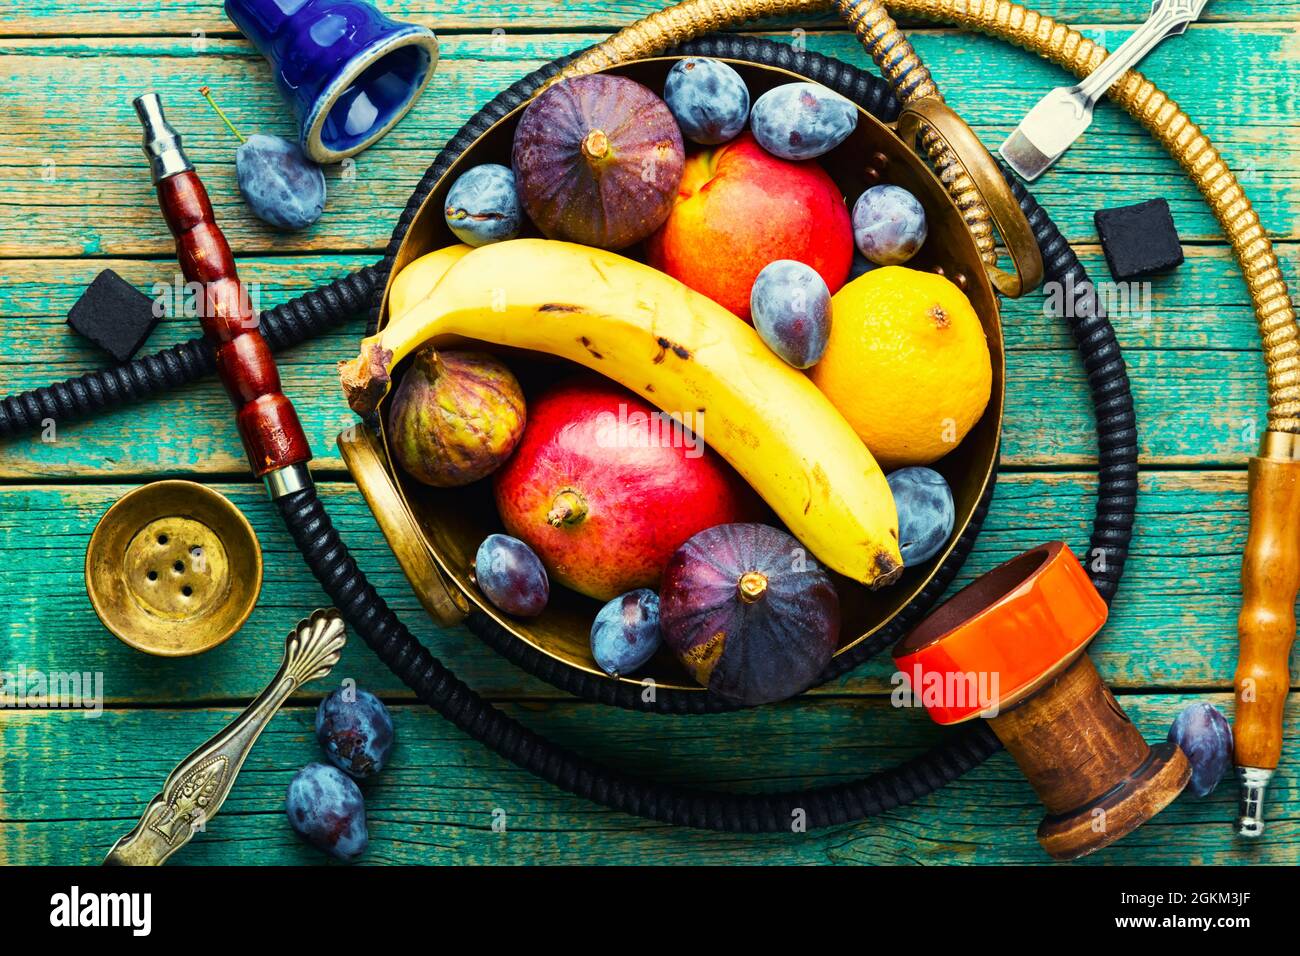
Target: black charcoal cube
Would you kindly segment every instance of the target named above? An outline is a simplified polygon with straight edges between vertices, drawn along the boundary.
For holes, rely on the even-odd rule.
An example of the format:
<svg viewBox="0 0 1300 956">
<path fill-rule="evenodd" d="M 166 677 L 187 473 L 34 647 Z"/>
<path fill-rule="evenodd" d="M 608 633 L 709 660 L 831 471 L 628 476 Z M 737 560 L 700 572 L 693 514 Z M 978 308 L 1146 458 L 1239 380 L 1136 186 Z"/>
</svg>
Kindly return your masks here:
<svg viewBox="0 0 1300 956">
<path fill-rule="evenodd" d="M 1099 210 L 1094 215 L 1095 224 L 1113 280 L 1121 281 L 1145 277 L 1172 270 L 1183 262 L 1183 252 L 1167 200 L 1160 198 L 1130 206 Z"/>
<path fill-rule="evenodd" d="M 155 302 L 111 270 L 103 270 L 92 282 L 68 314 L 67 322 L 76 331 L 109 353 L 120 363 L 132 358 L 157 325 L 160 316 L 155 314 Z"/>
</svg>

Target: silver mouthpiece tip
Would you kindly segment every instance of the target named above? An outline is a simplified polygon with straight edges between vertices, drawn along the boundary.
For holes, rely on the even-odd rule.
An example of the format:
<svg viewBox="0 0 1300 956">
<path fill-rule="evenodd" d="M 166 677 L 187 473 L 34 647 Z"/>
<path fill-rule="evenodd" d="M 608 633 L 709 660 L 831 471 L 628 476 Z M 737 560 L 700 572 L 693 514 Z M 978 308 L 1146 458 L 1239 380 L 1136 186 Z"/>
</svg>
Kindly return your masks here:
<svg viewBox="0 0 1300 956">
<path fill-rule="evenodd" d="M 1247 767 L 1239 767 L 1238 771 L 1241 784 L 1240 811 L 1237 821 L 1237 835 L 1242 838 L 1253 839 L 1261 837 L 1266 829 L 1263 815 L 1265 793 L 1274 771 L 1270 769 Z"/>
<path fill-rule="evenodd" d="M 193 167 L 182 149 L 180 134 L 169 124 L 165 116 L 160 97 L 153 92 L 133 99 L 133 105 L 144 130 L 143 149 L 150 162 L 153 179 L 156 183 L 182 172 L 191 171 Z"/>
</svg>

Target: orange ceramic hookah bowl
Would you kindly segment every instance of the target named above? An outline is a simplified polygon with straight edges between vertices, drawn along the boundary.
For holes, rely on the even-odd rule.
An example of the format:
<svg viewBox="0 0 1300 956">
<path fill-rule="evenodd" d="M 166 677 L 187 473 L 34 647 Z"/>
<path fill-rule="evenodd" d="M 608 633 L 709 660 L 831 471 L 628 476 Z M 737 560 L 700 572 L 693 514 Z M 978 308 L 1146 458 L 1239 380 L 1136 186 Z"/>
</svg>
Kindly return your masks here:
<svg viewBox="0 0 1300 956">
<path fill-rule="evenodd" d="M 937 724 L 947 725 L 983 717 L 1019 765 L 1048 811 L 1036 834 L 1049 855 L 1064 861 L 1086 855 L 1127 835 L 1172 802 L 1191 777 L 1186 756 L 1170 741 L 1150 748 L 1098 675 L 1084 649 L 1107 619 L 1108 608 L 1071 550 L 1060 541 L 1033 548 L 977 579 L 934 612 L 893 649 L 894 660 Z"/>
</svg>

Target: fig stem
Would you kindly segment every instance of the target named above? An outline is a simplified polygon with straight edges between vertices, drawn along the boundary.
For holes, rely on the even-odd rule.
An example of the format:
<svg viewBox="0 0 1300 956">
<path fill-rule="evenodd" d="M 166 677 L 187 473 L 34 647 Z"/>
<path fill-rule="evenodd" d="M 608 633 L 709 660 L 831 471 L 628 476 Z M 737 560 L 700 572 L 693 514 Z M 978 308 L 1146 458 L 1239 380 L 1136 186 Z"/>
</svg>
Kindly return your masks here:
<svg viewBox="0 0 1300 956">
<path fill-rule="evenodd" d="M 557 529 L 566 524 L 574 524 L 582 520 L 588 513 L 587 503 L 581 494 L 571 489 L 564 489 L 556 495 L 547 516 L 548 524 Z"/>
<path fill-rule="evenodd" d="M 746 603 L 755 603 L 763 597 L 768 587 L 768 578 L 759 571 L 749 571 L 742 575 L 738 583 L 738 589 L 741 599 Z"/>
<path fill-rule="evenodd" d="M 222 109 L 216 102 L 212 95 L 209 87 L 205 85 L 200 88 L 199 92 L 208 102 L 213 109 L 238 140 L 242 144 L 247 143 L 246 139 L 233 124 Z"/>
<path fill-rule="evenodd" d="M 439 349 L 430 345 L 417 354 L 417 362 L 425 367 L 430 379 L 436 379 L 444 375 L 446 368 Z"/>
<path fill-rule="evenodd" d="M 604 160 L 609 152 L 609 141 L 605 131 L 598 129 L 593 129 L 587 134 L 582 143 L 581 149 L 583 154 L 587 159 L 597 161 Z"/>
</svg>

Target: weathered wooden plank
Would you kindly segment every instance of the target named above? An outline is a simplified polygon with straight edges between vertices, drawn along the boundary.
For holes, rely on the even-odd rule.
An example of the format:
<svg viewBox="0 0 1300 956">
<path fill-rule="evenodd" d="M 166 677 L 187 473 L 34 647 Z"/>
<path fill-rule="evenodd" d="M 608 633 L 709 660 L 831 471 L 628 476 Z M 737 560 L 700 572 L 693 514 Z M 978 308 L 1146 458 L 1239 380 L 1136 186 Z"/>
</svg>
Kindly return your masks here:
<svg viewBox="0 0 1300 956">
<path fill-rule="evenodd" d="M 242 474 L 247 466 L 231 421 L 229 404 L 215 382 L 180 389 L 153 407 L 118 409 L 90 422 L 57 430 L 56 441 L 29 436 L 0 448 L 0 462 L 6 475 L 33 480 L 58 476 L 99 476 L 171 473 Z M 1143 456 L 1146 464 L 1238 464 L 1255 451 L 1266 408 L 1261 358 L 1256 352 L 1172 351 L 1134 351 L 1127 356 L 1138 408 Z M 1002 461 L 1007 465 L 1077 465 L 1095 460 L 1095 439 L 1084 375 L 1073 352 L 1037 350 L 1011 353 L 1008 363 L 1008 398 Z M 355 355 L 355 342 L 334 336 L 308 350 L 299 350 L 279 359 L 285 392 L 297 402 L 321 468 L 336 474 L 340 465 L 333 442 L 339 430 L 355 422 L 343 403 L 332 371 L 335 362 Z M 13 375 L 5 390 L 46 383 L 48 376 Z"/>
<path fill-rule="evenodd" d="M 111 703 L 171 704 L 239 700 L 253 696 L 278 663 L 280 642 L 290 625 L 325 600 L 258 487 L 217 485 L 244 510 L 260 536 L 267 570 L 258 607 L 244 630 L 222 647 L 197 658 L 173 661 L 150 658 L 123 646 L 103 629 L 91 610 L 83 582 L 84 552 L 98 516 L 126 489 L 120 485 L 0 488 L 0 551 L 5 567 L 7 601 L 0 607 L 0 670 L 21 666 L 40 672 L 93 670 L 104 674 L 104 692 Z M 1112 619 L 1093 649 L 1104 677 L 1119 687 L 1226 687 L 1235 664 L 1240 555 L 1246 532 L 1245 474 L 1216 472 L 1165 472 L 1144 475 L 1132 555 Z M 522 674 L 461 629 L 440 630 L 427 620 L 354 487 L 328 482 L 321 490 L 339 530 L 381 592 L 435 653 L 473 685 L 494 698 L 552 696 L 559 692 Z M 1040 542 L 1060 538 L 1084 553 L 1094 502 L 1095 480 L 1079 474 L 1023 473 L 1002 475 L 985 529 L 956 586 Z M 392 697 L 410 695 L 357 640 L 337 671 Z M 883 657 L 819 693 L 879 693 L 889 690 L 892 669 Z"/>
<path fill-rule="evenodd" d="M 444 43 L 444 60 L 429 92 L 399 129 L 351 165 L 329 171 L 332 195 L 323 219 L 304 234 L 282 236 L 252 219 L 238 195 L 233 174 L 233 140 L 195 92 L 200 82 L 211 84 L 237 123 L 249 130 L 293 135 L 292 123 L 270 81 L 268 67 L 243 40 L 213 39 L 198 53 L 184 39 L 8 40 L 0 48 L 0 108 L 8 118 L 10 134 L 0 147 L 0 255 L 111 255 L 164 254 L 169 250 L 142 161 L 130 98 L 147 88 L 161 93 L 212 193 L 217 211 L 239 253 L 381 249 L 410 190 L 438 148 L 480 104 L 539 62 L 586 44 L 590 36 L 451 36 Z M 1297 86 L 1289 81 L 1299 42 L 1293 28 L 1277 25 L 1200 28 L 1152 56 L 1150 74 L 1173 91 L 1247 179 L 1267 229 L 1284 237 L 1300 234 L 1300 214 L 1290 200 L 1300 169 L 1296 151 Z M 1090 133 L 1037 188 L 1041 198 L 1073 239 L 1093 238 L 1092 211 L 1101 206 L 1167 195 L 1184 238 L 1206 240 L 1220 234 L 1202 201 L 1173 162 L 1126 117 L 1104 105 Z M 988 39 L 930 32 L 916 38 L 955 106 L 970 118 L 987 144 L 996 146 L 1042 91 L 1062 81 L 1058 70 Z M 860 62 L 853 38 L 843 33 L 812 33 L 806 39 L 810 48 Z"/>
<path fill-rule="evenodd" d="M 613 864 L 965 864 L 1050 862 L 1033 837 L 1043 810 L 1004 752 L 948 787 L 914 804 L 860 824 L 786 835 L 736 836 L 671 828 L 607 810 L 556 789 L 490 753 L 426 709 L 395 707 L 398 743 L 391 766 L 365 786 L 371 842 L 366 864 L 560 863 Z M 684 720 L 654 719 L 590 705 L 568 704 L 507 708 L 529 726 L 627 770 L 689 785 L 738 790 L 801 788 L 849 781 L 907 758 L 939 737 L 920 712 L 894 713 L 885 702 L 833 700 L 775 706 L 744 714 Z M 177 760 L 234 715 L 229 709 L 172 711 L 107 711 L 96 721 L 66 712 L 0 712 L 0 744 L 8 758 L 0 764 L 0 864 L 93 864 L 130 827 Z M 283 792 L 295 770 L 320 756 L 312 736 L 310 708 L 293 708 L 278 715 L 257 746 L 220 815 L 174 860 L 175 864 L 312 864 L 323 857 L 296 840 L 283 817 Z M 1298 853 L 1297 788 L 1283 775 L 1271 791 L 1270 828 L 1259 844 L 1243 845 L 1231 832 L 1236 796 L 1231 779 L 1204 801 L 1184 796 L 1147 826 L 1079 865 L 1294 863 Z M 1230 707 L 1227 695 L 1125 696 L 1123 703 L 1148 740 L 1162 739 L 1175 712 L 1194 698 Z M 1284 766 L 1300 760 L 1300 729 L 1294 709 L 1287 720 Z M 743 740 L 744 747 L 719 746 L 719 740 Z M 494 814 L 506 831 L 493 831 Z"/>
<path fill-rule="evenodd" d="M 186 0 L 95 0 L 86 4 L 66 0 L 37 6 L 18 0 L 0 2 L 0 36 L 186 35 L 197 31 L 220 35 L 236 31 L 217 5 L 195 4 Z M 499 3 L 486 0 L 390 0 L 381 6 L 385 13 L 397 19 L 423 23 L 438 31 L 458 30 L 587 29 L 612 31 L 667 5 L 656 0 L 595 0 Z M 1147 12 L 1141 5 L 1111 0 L 1044 0 L 1030 5 L 1039 12 L 1072 23 L 1134 23 Z M 1300 4 L 1293 0 L 1218 0 L 1205 11 L 1204 22 L 1261 21 L 1286 21 L 1300 19 Z M 829 26 L 837 22 L 829 11 L 800 21 L 805 26 Z"/>
<path fill-rule="evenodd" d="M 61 326 L 63 312 L 97 269 L 110 264 L 140 285 L 171 276 L 167 247 L 138 154 L 129 96 L 156 82 L 195 150 L 243 260 L 268 304 L 374 257 L 423 164 L 479 103 L 537 62 L 597 39 L 592 33 L 536 38 L 515 30 L 614 26 L 642 12 L 646 0 L 602 4 L 455 4 L 394 0 L 385 8 L 451 28 L 510 31 L 498 38 L 444 35 L 445 66 L 416 115 L 342 179 L 335 170 L 328 220 L 308 237 L 278 237 L 249 220 L 234 190 L 229 141 L 191 89 L 209 80 L 248 129 L 292 131 L 261 63 L 242 41 L 218 37 L 193 50 L 190 30 L 227 30 L 217 5 L 93 1 L 11 13 L 0 0 L 0 36 L 61 35 L 77 39 L 0 44 L 0 96 L 11 134 L 0 147 L 0 255 L 154 255 L 155 261 L 20 259 L 0 268 L 0 336 L 0 390 L 7 392 L 96 366 L 100 358 Z M 399 706 L 399 760 L 369 791 L 375 862 L 1044 862 L 1031 833 L 1042 811 L 1005 755 L 923 804 L 861 826 L 792 837 L 732 838 L 665 828 L 602 810 L 554 790 L 492 756 L 421 708 Z M 158 662 L 121 647 L 94 619 L 80 582 L 85 543 L 95 520 L 125 486 L 0 488 L 0 537 L 9 599 L 0 613 L 0 667 L 102 671 L 109 703 L 215 705 L 247 700 L 272 668 L 286 626 L 322 599 L 256 486 L 225 487 L 262 534 L 268 573 L 262 603 L 246 630 L 221 649 L 194 661 Z M 920 714 L 880 714 L 890 668 L 879 660 L 814 698 L 746 714 L 686 723 L 555 700 L 556 691 L 519 673 L 462 632 L 426 627 L 420 635 L 465 678 L 494 697 L 534 699 L 511 707 L 531 726 L 619 764 L 699 785 L 779 788 L 845 780 L 908 756 L 936 734 Z M 1105 676 L 1122 688 L 1224 688 L 1235 654 L 1236 577 L 1245 529 L 1243 474 L 1147 474 L 1130 576 L 1094 652 Z M 0 862 L 92 862 L 131 824 L 177 758 L 233 715 L 233 710 L 117 710 L 85 725 L 76 714 L 0 711 Z M 1241 464 L 1264 410 L 1258 350 L 1240 281 L 1222 247 L 1194 248 L 1176 279 L 1157 281 L 1152 314 L 1122 316 L 1118 325 L 1133 368 L 1147 462 Z M 1298 236 L 1295 77 L 1297 1 L 1215 0 L 1208 18 L 1269 22 L 1236 30 L 1201 28 L 1155 55 L 1149 69 L 1211 133 L 1247 181 L 1270 230 Z M 244 473 L 225 400 L 211 383 L 168 403 L 60 433 L 56 444 L 0 447 L 0 478 L 100 477 L 183 472 Z M 1007 309 L 1011 388 L 1006 461 L 1062 467 L 1093 455 L 1083 382 L 1063 331 L 1033 299 Z M 1092 239 L 1091 209 L 1164 193 L 1187 240 L 1206 241 L 1218 234 L 1190 186 L 1135 125 L 1104 107 L 1093 130 L 1037 192 L 1074 239 Z M 306 705 L 275 721 L 224 815 L 181 862 L 317 862 L 320 858 L 294 841 L 280 815 L 283 788 L 294 769 L 316 756 Z M 922 30 L 917 42 L 953 102 L 993 146 L 1059 73 L 990 41 Z M 1295 862 L 1294 788 L 1282 779 L 1275 793 L 1270 839 L 1248 851 L 1230 837 L 1231 785 L 1207 802 L 1184 801 L 1094 863 Z M 1043 538 L 1062 536 L 1081 547 L 1092 503 L 1090 479 L 1077 474 L 1004 474 L 991 518 L 963 580 Z M 336 472 L 331 436 L 347 421 L 328 367 L 355 345 L 356 327 L 286 358 L 286 383 L 302 406 L 326 475 Z M 425 620 L 353 488 L 325 484 L 333 514 L 367 570 L 410 622 Z M 410 698 L 356 641 L 337 671 L 400 701 Z M 1149 739 L 1159 738 L 1184 697 L 1127 695 L 1125 703 Z M 1098 24 L 1134 18 L 1123 4 L 1089 0 L 1065 12 Z M 860 62 L 851 37 L 812 32 L 809 46 Z M 189 321 L 166 321 L 151 348 L 190 335 Z M 117 32 L 179 35 L 179 40 L 84 41 Z M 716 747 L 718 731 L 747 740 L 742 755 Z M 507 811 L 507 833 L 491 833 L 493 809 Z M 1248 79 L 1229 90 L 1223 63 Z M 1288 765 L 1296 752 L 1294 719 L 1288 724 Z M 1125 31 L 1098 27 L 1112 46 Z M 1283 247 L 1293 275 L 1296 245 Z"/>
<path fill-rule="evenodd" d="M 1131 291 L 1107 285 L 1116 307 L 1114 321 L 1127 358 L 1139 409 L 1141 449 L 1145 463 L 1242 464 L 1255 447 L 1266 409 L 1262 360 L 1246 290 L 1226 248 L 1188 246 L 1188 260 L 1178 272 Z M 40 480 L 49 477 L 168 473 L 242 474 L 246 468 L 228 404 L 214 381 L 169 394 L 155 404 L 137 406 L 56 430 L 53 443 L 34 437 L 0 445 L 0 477 Z M 1042 295 L 1005 303 L 1009 396 L 1002 453 L 1007 466 L 1080 464 L 1095 459 L 1095 447 L 1084 375 L 1063 322 L 1046 314 Z M 11 260 L 0 276 L 0 390 L 6 393 L 42 385 L 102 366 L 102 355 L 65 326 L 64 315 L 100 268 L 114 268 L 147 293 L 176 287 L 171 263 L 134 260 Z M 356 319 L 337 332 L 284 354 L 280 359 L 288 393 L 296 400 L 317 454 L 317 467 L 336 474 L 341 468 L 333 437 L 351 421 L 332 373 L 335 361 L 350 356 L 362 331 Z M 247 258 L 241 270 L 264 308 L 371 261 L 367 255 L 334 255 L 317 257 Z M 193 318 L 166 318 L 145 348 L 153 351 L 197 333 Z M 1096 247 L 1082 247 L 1085 264 L 1099 281 L 1110 277 Z M 1299 247 L 1288 244 L 1283 253 L 1289 270 Z"/>
<path fill-rule="evenodd" d="M 0 376 L 22 375 L 23 366 L 32 367 L 33 383 L 97 368 L 105 356 L 66 326 L 66 314 L 100 270 L 112 269 L 166 306 L 167 315 L 142 351 L 159 349 L 197 334 L 195 320 L 175 313 L 177 269 L 171 259 L 45 258 L 6 260 L 0 276 Z M 1123 350 L 1192 350 L 1249 351 L 1260 346 L 1250 299 L 1231 251 L 1224 245 L 1187 245 L 1184 264 L 1172 273 L 1133 284 L 1119 285 L 1112 280 L 1098 245 L 1079 241 L 1073 247 L 1104 294 Z M 251 255 L 240 259 L 240 273 L 259 307 L 264 309 L 377 260 L 368 253 L 324 253 L 268 257 Z M 1020 300 L 1002 300 L 1004 336 L 1009 351 L 1060 350 L 1074 347 L 1066 324 L 1049 311 L 1050 287 Z M 1300 244 L 1288 241 L 1277 246 L 1285 275 L 1300 288 Z M 351 322 L 339 334 L 348 339 L 361 335 L 360 322 Z"/>
</svg>

